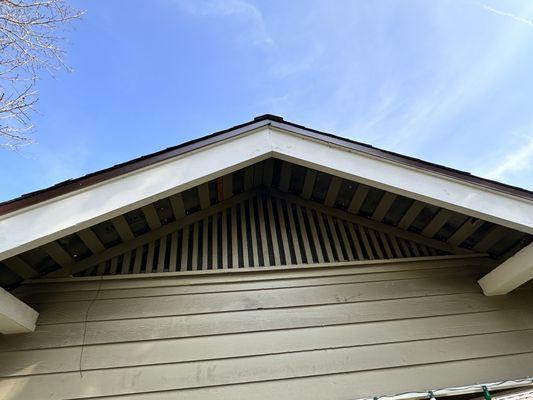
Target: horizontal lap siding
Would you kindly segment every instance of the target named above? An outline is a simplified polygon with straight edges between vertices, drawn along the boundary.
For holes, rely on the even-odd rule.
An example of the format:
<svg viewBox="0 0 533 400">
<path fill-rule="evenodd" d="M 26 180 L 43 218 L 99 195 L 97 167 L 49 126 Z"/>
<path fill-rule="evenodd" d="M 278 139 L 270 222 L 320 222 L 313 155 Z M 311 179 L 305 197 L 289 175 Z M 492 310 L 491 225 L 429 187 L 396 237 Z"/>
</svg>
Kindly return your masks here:
<svg viewBox="0 0 533 400">
<path fill-rule="evenodd" d="M 475 280 L 487 269 L 472 260 L 441 261 L 420 267 L 424 262 L 374 267 L 375 274 L 367 267 L 331 267 L 321 273 L 316 270 L 160 278 L 154 279 L 35 284 L 21 290 L 25 299 L 41 312 L 36 333 L 0 337 L 0 399 L 68 399 L 113 396 L 123 399 L 302 398 L 346 399 L 523 377 L 533 374 L 533 314 L 530 310 L 533 293 L 529 291 L 493 298 L 483 296 Z"/>
</svg>

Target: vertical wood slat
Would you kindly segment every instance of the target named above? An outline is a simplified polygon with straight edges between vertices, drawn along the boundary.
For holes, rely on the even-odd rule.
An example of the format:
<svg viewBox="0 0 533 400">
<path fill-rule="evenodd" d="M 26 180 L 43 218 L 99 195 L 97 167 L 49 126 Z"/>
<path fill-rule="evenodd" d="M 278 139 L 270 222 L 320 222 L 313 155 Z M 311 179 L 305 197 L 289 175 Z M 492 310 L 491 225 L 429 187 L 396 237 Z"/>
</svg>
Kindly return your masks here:
<svg viewBox="0 0 533 400">
<path fill-rule="evenodd" d="M 160 238 L 159 243 L 158 261 L 157 264 L 157 272 L 163 272 L 164 270 L 165 259 L 166 253 L 166 246 L 167 244 L 166 235 Z"/>
<path fill-rule="evenodd" d="M 394 256 L 391 249 L 387 239 L 387 237 L 389 236 L 382 232 L 378 232 L 380 238 L 384 248 L 387 258 L 393 258 Z"/>
<path fill-rule="evenodd" d="M 378 259 L 383 259 L 384 255 L 380 245 L 377 239 L 376 234 L 372 229 L 368 229 L 367 231 L 376 254 Z"/>
<path fill-rule="evenodd" d="M 146 273 L 151 273 L 153 268 L 153 261 L 155 250 L 155 240 L 151 241 L 148 245 L 147 259 L 146 266 Z"/>
<path fill-rule="evenodd" d="M 297 264 L 302 264 L 302 252 L 301 254 L 302 249 L 300 248 L 297 234 L 296 229 L 294 218 L 292 205 L 288 202 L 286 202 L 287 214 L 289 222 L 289 228 L 295 254 Z"/>
<path fill-rule="evenodd" d="M 208 230 L 209 220 L 207 217 L 202 220 L 203 227 L 202 234 L 202 270 L 207 270 L 208 266 Z"/>
<path fill-rule="evenodd" d="M 266 229 L 264 217 L 264 213 L 262 197 L 260 194 L 257 198 L 258 206 L 259 224 L 259 228 L 263 258 L 263 264 L 267 267 L 271 265 L 269 252 L 268 250 L 268 246 Z"/>
<path fill-rule="evenodd" d="M 267 210 L 268 220 L 270 227 L 271 238 L 273 247 L 274 259 L 274 265 L 281 266 L 280 247 L 277 236 L 276 229 L 276 225 L 273 211 L 272 202 L 272 197 L 267 197 L 265 201 L 267 206 L 266 208 Z"/>
<path fill-rule="evenodd" d="M 159 238 L 159 253 L 155 254 L 157 240 L 146 243 L 123 254 L 124 268 L 117 272 L 117 256 L 104 261 L 105 267 L 98 263 L 85 271 L 85 275 L 122 273 L 163 272 L 168 264 L 168 271 L 187 270 L 190 264 L 193 270 L 206 270 L 211 260 L 216 269 L 219 257 L 222 261 L 221 268 L 251 267 L 259 265 L 259 252 L 263 253 L 264 267 L 307 263 L 370 259 L 383 259 L 437 255 L 442 253 L 427 245 L 393 236 L 389 231 L 372 229 L 340 219 L 325 211 L 320 211 L 313 207 L 299 204 L 264 193 L 260 193 L 231 205 L 218 212 L 222 219 L 221 236 L 217 230 L 217 215 L 208 215 Z M 477 245 L 478 249 L 492 245 L 505 234 L 505 230 L 495 228 Z M 209 234 L 210 217 L 213 221 L 211 234 Z M 221 254 L 217 245 L 218 239 L 220 244 Z M 126 269 L 130 262 L 132 270 Z M 178 239 L 181 234 L 181 247 Z"/>
<path fill-rule="evenodd" d="M 212 216 L 212 269 L 217 269 L 219 268 L 218 261 L 218 217 L 219 213 L 216 213 L 216 214 Z"/>
<path fill-rule="evenodd" d="M 347 236 L 346 230 L 344 224 L 345 223 L 341 220 L 337 220 L 343 244 L 344 244 L 348 258 L 348 260 L 354 260 L 355 258 L 354 254 Z"/>
<path fill-rule="evenodd" d="M 286 223 L 282 207 L 281 200 L 279 199 L 275 199 L 276 204 L 276 208 L 278 215 L 282 240 L 282 244 L 285 256 L 285 264 L 289 265 L 290 264 L 295 263 L 291 259 L 288 234 L 287 233 Z"/>
<path fill-rule="evenodd" d="M 405 257 L 410 257 L 412 256 L 412 252 L 410 248 L 405 240 L 401 238 L 398 238 L 398 242 L 399 242 L 402 248 Z"/>
<path fill-rule="evenodd" d="M 357 257 L 360 260 L 364 260 L 365 258 L 364 254 L 362 250 L 360 241 L 359 240 L 355 230 L 355 225 L 351 223 L 348 223 L 348 227 L 349 229 L 350 235 L 355 246 Z"/>
<path fill-rule="evenodd" d="M 169 272 L 175 272 L 177 268 L 178 238 L 177 240 L 178 235 L 178 231 L 174 231 L 171 235 L 170 255 L 169 258 Z"/>
<path fill-rule="evenodd" d="M 193 271 L 198 270 L 198 253 L 199 231 L 199 227 L 200 221 L 194 223 L 193 226 L 192 255 L 191 260 L 191 267 Z"/>
<path fill-rule="evenodd" d="M 370 245 L 365 229 L 358 225 L 357 228 L 358 228 L 358 232 L 361 237 L 362 242 L 363 240 L 363 245 L 370 260 L 371 259 L 375 259 L 374 251 L 373 251 L 371 246 Z"/>
<path fill-rule="evenodd" d="M 253 260 L 251 260 L 251 264 L 257 266 L 259 265 L 259 254 L 257 239 L 257 232 L 255 218 L 255 208 L 253 198 L 248 199 L 249 211 L 250 227 L 252 250 L 252 254 Z"/>
<path fill-rule="evenodd" d="M 312 210 L 308 209 L 306 211 L 311 231 L 311 235 L 313 239 L 314 246 L 316 250 L 317 254 L 318 261 L 319 263 L 323 263 L 325 261 L 317 229 L 314 216 Z"/>
<path fill-rule="evenodd" d="M 233 268 L 238 268 L 239 264 L 240 264 L 238 248 L 238 241 L 237 232 L 238 234 L 237 225 L 237 205 L 231 208 L 231 232 L 232 254 L 232 260 L 229 266 Z"/>
<path fill-rule="evenodd" d="M 403 254 L 401 250 L 398 242 L 395 236 L 391 235 L 390 236 L 391 244 L 392 244 L 394 252 L 395 252 L 395 257 L 399 258 L 403 257 Z"/>
<path fill-rule="evenodd" d="M 132 252 L 128 251 L 124 254 L 123 258 L 121 270 L 121 274 L 127 274 L 129 273 L 129 269 L 131 258 L 131 253 Z"/>
<path fill-rule="evenodd" d="M 114 257 L 111 259 L 110 268 L 110 274 L 112 275 L 116 274 L 117 270 L 118 262 L 118 257 Z"/>
<path fill-rule="evenodd" d="M 185 225 L 183 228 L 182 239 L 182 243 L 180 265 L 180 270 L 182 271 L 186 271 L 188 267 L 189 237 L 189 231 L 190 225 Z"/>
<path fill-rule="evenodd" d="M 339 261 L 345 261 L 345 259 L 342 250 L 340 240 L 339 240 L 333 219 L 330 215 L 327 215 L 327 219 L 329 228 L 330 229 L 333 241 L 333 244 L 335 248 L 337 255 Z"/>
<path fill-rule="evenodd" d="M 133 269 L 132 273 L 135 274 L 141 273 L 140 272 L 142 260 L 143 246 L 138 246 L 135 252 L 135 258 L 134 262 Z"/>
<path fill-rule="evenodd" d="M 318 222 L 319 230 L 323 239 L 323 242 L 326 249 L 327 259 L 328 262 L 333 262 L 334 260 L 333 253 L 330 241 L 325 227 L 323 214 L 317 211 Z"/>
<path fill-rule="evenodd" d="M 106 262 L 104 261 L 98 265 L 97 274 L 99 276 L 104 275 L 106 266 Z"/>
<path fill-rule="evenodd" d="M 307 262 L 308 263 L 312 263 L 313 261 L 312 254 L 309 243 L 309 239 L 306 227 L 303 218 L 301 207 L 297 205 L 296 208 L 298 220 L 300 225 L 300 229 L 304 244 L 304 248 L 306 256 Z"/>
<path fill-rule="evenodd" d="M 221 235 L 222 251 L 222 268 L 227 270 L 228 266 L 228 246 L 227 223 L 227 208 L 222 211 L 222 219 L 221 223 L 222 229 Z"/>
<path fill-rule="evenodd" d="M 247 235 L 247 222 L 245 208 L 245 203 L 244 201 L 240 203 L 241 235 L 241 239 L 243 251 L 243 258 L 242 263 L 244 268 L 250 267 L 249 256 L 248 245 L 249 241 Z"/>
</svg>

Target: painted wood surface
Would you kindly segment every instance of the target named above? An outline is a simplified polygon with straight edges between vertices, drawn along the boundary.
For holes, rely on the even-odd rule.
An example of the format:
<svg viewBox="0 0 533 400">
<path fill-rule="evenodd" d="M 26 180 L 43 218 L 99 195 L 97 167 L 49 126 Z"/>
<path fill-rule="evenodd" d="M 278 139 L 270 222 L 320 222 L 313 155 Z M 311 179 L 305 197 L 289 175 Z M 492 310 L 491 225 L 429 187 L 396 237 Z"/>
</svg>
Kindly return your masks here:
<svg viewBox="0 0 533 400">
<path fill-rule="evenodd" d="M 149 399 L 276 398 L 347 399 L 524 377 L 533 374 L 533 314 L 530 309 L 533 293 L 526 288 L 504 297 L 485 297 L 475 281 L 492 266 L 482 258 L 450 256 L 392 261 L 383 260 L 329 267 L 227 272 L 191 271 L 186 276 L 176 272 L 160 276 L 139 274 L 118 278 L 113 276 L 61 279 L 44 283 L 28 283 L 16 293 L 41 312 L 35 333 L 0 338 L 0 397 L 7 399 L 71 399 L 115 396 L 122 399 Z"/>
<path fill-rule="evenodd" d="M 72 265 L 68 268 L 79 276 L 113 274 L 111 266 L 116 264 L 115 273 L 127 274 L 153 272 L 147 268 L 157 262 L 157 272 L 267 267 L 374 259 L 391 259 L 417 256 L 450 254 L 453 249 L 441 243 L 410 232 L 403 231 L 307 201 L 273 190 L 261 190 L 238 196 L 228 202 L 196 214 L 182 223 L 176 223 L 151 232 L 144 238 L 140 237 L 123 245 L 124 251 L 113 250 Z M 202 246 L 198 243 L 201 228 Z M 396 245 L 403 240 L 403 246 Z"/>
</svg>

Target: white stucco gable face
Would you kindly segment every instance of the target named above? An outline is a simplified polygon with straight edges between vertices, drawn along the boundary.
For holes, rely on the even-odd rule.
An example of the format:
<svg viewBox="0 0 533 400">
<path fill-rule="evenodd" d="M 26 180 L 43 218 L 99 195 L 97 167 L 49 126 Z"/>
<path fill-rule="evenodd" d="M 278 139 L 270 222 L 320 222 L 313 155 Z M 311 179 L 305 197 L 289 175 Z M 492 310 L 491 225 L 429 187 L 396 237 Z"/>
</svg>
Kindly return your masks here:
<svg viewBox="0 0 533 400">
<path fill-rule="evenodd" d="M 270 157 L 274 157 L 421 201 L 488 221 L 533 235 L 533 200 L 458 179 L 443 173 L 426 170 L 354 149 L 336 140 L 277 122 L 263 121 L 251 125 L 237 134 L 229 135 L 163 161 L 45 201 L 23 208 L 0 217 L 0 261 L 140 207 L 253 164 Z"/>
</svg>

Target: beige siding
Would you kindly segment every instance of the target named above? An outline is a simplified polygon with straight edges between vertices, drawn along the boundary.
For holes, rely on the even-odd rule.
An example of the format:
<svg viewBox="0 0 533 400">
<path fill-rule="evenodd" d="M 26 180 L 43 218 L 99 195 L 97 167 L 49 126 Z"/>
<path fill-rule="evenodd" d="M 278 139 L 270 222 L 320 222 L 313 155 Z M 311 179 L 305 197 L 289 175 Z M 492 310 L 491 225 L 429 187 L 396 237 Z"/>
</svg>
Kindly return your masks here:
<svg viewBox="0 0 533 400">
<path fill-rule="evenodd" d="M 530 309 L 533 293 L 527 289 L 511 295 L 492 298 L 483 296 L 476 281 L 487 269 L 482 259 L 449 257 L 376 263 L 368 265 L 253 272 L 207 273 L 121 279 L 105 277 L 30 284 L 16 292 L 41 313 L 36 333 L 0 337 L 0 399 L 69 399 L 114 396 L 120 399 L 211 399 L 215 398 L 250 399 L 351 399 L 533 376 L 533 313 Z"/>
</svg>

